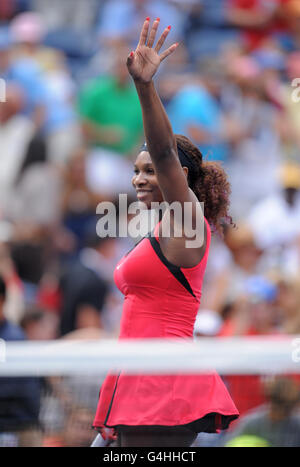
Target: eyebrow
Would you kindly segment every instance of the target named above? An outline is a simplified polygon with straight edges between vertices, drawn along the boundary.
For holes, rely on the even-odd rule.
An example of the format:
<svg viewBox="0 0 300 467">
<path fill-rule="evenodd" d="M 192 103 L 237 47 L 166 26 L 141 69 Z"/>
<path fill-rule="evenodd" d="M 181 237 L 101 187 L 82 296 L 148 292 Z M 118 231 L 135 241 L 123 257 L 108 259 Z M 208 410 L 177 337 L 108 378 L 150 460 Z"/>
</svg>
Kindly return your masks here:
<svg viewBox="0 0 300 467">
<path fill-rule="evenodd" d="M 149 167 L 153 168 L 153 164 L 151 163 L 146 163 L 142 165 L 144 166 L 142 167 Z M 139 167 L 135 164 L 134 163 L 134 168 L 138 168 Z"/>
</svg>

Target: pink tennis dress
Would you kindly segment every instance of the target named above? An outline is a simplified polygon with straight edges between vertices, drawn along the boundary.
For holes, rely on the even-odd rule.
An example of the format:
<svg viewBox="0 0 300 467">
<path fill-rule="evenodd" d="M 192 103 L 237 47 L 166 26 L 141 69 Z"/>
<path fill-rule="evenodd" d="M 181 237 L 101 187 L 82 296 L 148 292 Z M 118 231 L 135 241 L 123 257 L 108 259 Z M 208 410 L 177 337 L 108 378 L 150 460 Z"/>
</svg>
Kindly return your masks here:
<svg viewBox="0 0 300 467">
<path fill-rule="evenodd" d="M 99 400 L 93 427 L 114 427 L 118 425 L 162 425 L 169 426 L 186 425 L 195 431 L 217 432 L 221 429 L 226 429 L 231 421 L 238 417 L 238 412 L 220 376 L 215 372 L 199 375 L 130 375 L 122 372 L 118 375 L 109 373 L 101 388 Z M 125 297 L 119 339 L 148 338 L 192 338 L 194 324 L 200 303 L 202 283 L 207 261 L 211 236 L 210 226 L 206 220 L 207 230 L 207 245 L 204 257 L 197 266 L 190 268 L 180 268 L 170 263 L 164 256 L 160 247 L 158 234 L 159 224 L 155 228 L 154 235 L 146 237 L 121 259 L 116 268 L 114 278 L 117 285 Z"/>
</svg>

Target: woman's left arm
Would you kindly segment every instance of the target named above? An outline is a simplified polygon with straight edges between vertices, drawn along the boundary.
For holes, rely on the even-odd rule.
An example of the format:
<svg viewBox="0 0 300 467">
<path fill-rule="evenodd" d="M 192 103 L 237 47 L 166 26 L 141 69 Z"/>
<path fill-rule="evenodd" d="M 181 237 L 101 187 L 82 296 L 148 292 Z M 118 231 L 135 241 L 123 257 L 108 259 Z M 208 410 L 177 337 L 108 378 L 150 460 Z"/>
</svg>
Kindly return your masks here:
<svg viewBox="0 0 300 467">
<path fill-rule="evenodd" d="M 155 20 L 149 33 L 150 25 L 147 18 L 142 29 L 139 43 L 135 51 L 130 54 L 127 60 L 127 64 L 129 72 L 134 80 L 141 105 L 143 117 L 144 128 L 147 145 L 164 199 L 169 203 L 176 201 L 183 203 L 187 201 L 198 201 L 193 192 L 189 188 L 188 183 L 178 157 L 176 142 L 169 119 L 153 83 L 152 79 L 164 59 L 176 50 L 178 44 L 174 44 L 159 56 L 159 52 L 170 30 L 170 27 L 166 28 L 154 48 L 153 47 L 159 23 L 159 19 Z"/>
</svg>

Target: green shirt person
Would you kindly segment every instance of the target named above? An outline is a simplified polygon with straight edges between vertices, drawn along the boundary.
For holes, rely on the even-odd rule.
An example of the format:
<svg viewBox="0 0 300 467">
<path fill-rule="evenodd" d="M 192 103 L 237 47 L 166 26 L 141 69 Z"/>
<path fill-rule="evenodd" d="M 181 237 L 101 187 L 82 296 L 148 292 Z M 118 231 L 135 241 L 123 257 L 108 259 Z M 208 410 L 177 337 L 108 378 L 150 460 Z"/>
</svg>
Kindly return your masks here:
<svg viewBox="0 0 300 467">
<path fill-rule="evenodd" d="M 134 85 L 126 79 L 126 81 L 117 76 L 110 76 L 100 77 L 90 82 L 84 87 L 79 96 L 79 111 L 82 121 L 82 127 L 85 136 L 90 145 L 103 147 L 125 155 L 133 151 L 140 144 L 143 133 L 143 127 L 141 109 Z"/>
</svg>

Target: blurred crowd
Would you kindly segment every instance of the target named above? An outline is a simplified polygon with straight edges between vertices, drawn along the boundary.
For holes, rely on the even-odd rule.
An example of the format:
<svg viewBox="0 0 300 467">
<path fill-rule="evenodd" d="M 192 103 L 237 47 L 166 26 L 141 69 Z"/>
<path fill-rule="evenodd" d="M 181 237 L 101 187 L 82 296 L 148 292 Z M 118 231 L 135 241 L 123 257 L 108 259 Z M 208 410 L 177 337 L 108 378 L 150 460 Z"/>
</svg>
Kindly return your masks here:
<svg viewBox="0 0 300 467">
<path fill-rule="evenodd" d="M 126 56 L 135 47 L 143 19 L 160 17 L 162 26 L 173 25 L 167 45 L 179 40 L 181 46 L 164 64 L 155 82 L 173 126 L 174 132 L 186 135 L 199 147 L 206 159 L 220 161 L 227 172 L 232 186 L 231 215 L 236 227 L 228 227 L 224 219 L 224 238 L 214 235 L 204 286 L 202 302 L 195 326 L 195 336 L 242 336 L 267 335 L 275 338 L 300 332 L 300 0 L 0 0 L 0 77 L 6 83 L 6 96 L 0 100 L 0 337 L 6 340 L 93 339 L 117 335 L 122 308 L 122 297 L 113 284 L 113 270 L 119 258 L 135 244 L 131 238 L 101 238 L 96 234 L 97 205 L 105 200 L 114 203 L 118 213 L 118 194 L 127 193 L 129 201 L 135 199 L 131 185 L 132 163 L 144 139 L 141 112 L 137 96 L 126 69 Z M 27 443 L 89 444 L 92 434 L 88 431 L 97 397 L 97 389 L 92 405 L 71 401 L 60 381 L 23 380 L 27 390 L 21 396 L 18 381 L 0 381 L 0 442 L 14 445 L 15 439 L 11 432 L 22 432 Z M 243 414 L 267 401 L 265 390 L 258 377 L 229 377 L 227 383 L 237 406 Z M 42 417 L 56 434 L 63 433 L 56 441 L 44 441 L 39 427 Z M 57 427 L 49 414 L 56 414 L 60 421 Z M 62 418 L 61 405 L 67 414 Z M 42 396 L 47 392 L 47 404 Z M 12 429 L 11 420 L 18 426 Z"/>
</svg>

